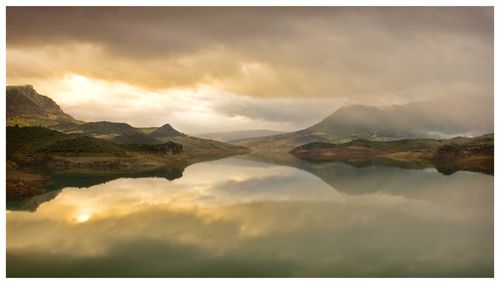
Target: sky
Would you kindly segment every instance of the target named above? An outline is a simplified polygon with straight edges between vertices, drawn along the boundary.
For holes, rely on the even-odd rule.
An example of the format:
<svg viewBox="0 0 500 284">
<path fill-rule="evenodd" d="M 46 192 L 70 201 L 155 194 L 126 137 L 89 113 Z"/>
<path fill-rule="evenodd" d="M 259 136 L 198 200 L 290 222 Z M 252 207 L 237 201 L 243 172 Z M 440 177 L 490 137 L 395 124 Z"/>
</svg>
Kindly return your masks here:
<svg viewBox="0 0 500 284">
<path fill-rule="evenodd" d="M 312 125 L 343 106 L 352 104 L 389 105 L 461 96 L 475 101 L 478 97 L 493 98 L 493 7 L 483 7 L 217 7 L 7 7 L 7 81 L 9 85 L 32 84 L 39 93 L 53 98 L 67 113 L 86 122 L 103 120 L 125 122 L 137 127 L 158 126 L 168 123 L 186 133 L 197 133 L 253 129 L 296 130 Z"/>
</svg>

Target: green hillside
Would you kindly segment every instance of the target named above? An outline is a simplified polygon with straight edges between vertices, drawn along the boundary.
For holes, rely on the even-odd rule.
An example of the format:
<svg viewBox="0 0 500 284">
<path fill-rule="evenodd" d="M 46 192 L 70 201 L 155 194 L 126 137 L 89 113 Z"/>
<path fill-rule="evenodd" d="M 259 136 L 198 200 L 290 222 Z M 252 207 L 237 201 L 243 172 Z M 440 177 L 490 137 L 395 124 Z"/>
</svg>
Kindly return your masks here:
<svg viewBox="0 0 500 284">
<path fill-rule="evenodd" d="M 71 156 L 74 155 L 98 155 L 123 156 L 131 152 L 161 153 L 182 154 L 182 145 L 172 142 L 165 143 L 154 145 L 130 144 L 120 144 L 80 134 L 66 134 L 53 130 L 42 127 L 7 127 L 7 158 L 12 159 L 29 156 L 51 154 L 59 154 Z"/>
</svg>

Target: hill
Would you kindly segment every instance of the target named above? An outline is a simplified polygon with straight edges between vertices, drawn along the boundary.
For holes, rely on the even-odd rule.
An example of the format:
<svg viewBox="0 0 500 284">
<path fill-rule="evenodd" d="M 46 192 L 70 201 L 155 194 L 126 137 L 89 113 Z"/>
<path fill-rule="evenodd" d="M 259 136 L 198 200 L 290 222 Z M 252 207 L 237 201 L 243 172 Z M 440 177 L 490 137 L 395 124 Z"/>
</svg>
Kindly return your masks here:
<svg viewBox="0 0 500 284">
<path fill-rule="evenodd" d="M 16 125 L 23 126 L 44 126 L 48 128 L 69 134 L 81 134 L 105 140 L 123 144 L 161 144 L 170 141 L 183 144 L 185 150 L 193 155 L 209 155 L 216 154 L 225 155 L 224 151 L 228 151 L 228 153 L 238 153 L 246 150 L 242 147 L 228 144 L 216 141 L 190 136 L 182 133 L 173 128 L 170 124 L 166 124 L 159 128 L 152 127 L 146 128 L 136 128 L 126 123 L 103 121 L 86 123 L 79 121 L 64 113 L 60 106 L 51 99 L 36 92 L 30 84 L 23 86 L 7 86 L 7 125 L 12 126 Z"/>
<path fill-rule="evenodd" d="M 182 144 L 185 151 L 191 155 L 202 155 L 218 153 L 222 153 L 226 151 L 244 151 L 244 147 L 236 146 L 216 141 L 194 137 L 185 134 L 178 131 L 169 124 L 166 124 L 156 129 L 144 132 L 142 129 L 132 127 L 128 124 L 124 123 L 102 121 L 100 122 L 92 122 L 81 124 L 60 124 L 53 127 L 69 134 L 82 134 L 105 140 L 123 144 L 144 144 L 151 145 L 172 142 Z"/>
<path fill-rule="evenodd" d="M 148 134 L 151 137 L 159 140 L 163 140 L 164 141 L 172 138 L 181 137 L 186 137 L 187 135 L 178 131 L 171 126 L 171 125 L 167 123 L 153 131 Z"/>
<path fill-rule="evenodd" d="M 318 123 L 307 129 L 310 133 L 332 133 L 340 137 L 350 137 L 363 138 L 367 137 L 410 138 L 448 138 L 465 134 L 475 136 L 493 131 L 493 110 L 487 99 L 479 97 L 473 100 L 459 96 L 446 99 L 442 99 L 424 102 L 418 102 L 401 105 L 395 105 L 384 107 L 379 107 L 360 105 L 353 105 L 341 108 Z"/>
<path fill-rule="evenodd" d="M 480 98 L 473 101 L 459 97 L 455 98 L 382 107 L 355 105 L 342 107 L 318 123 L 308 128 L 299 131 L 264 137 L 246 139 L 235 142 L 236 144 L 251 148 L 257 151 L 279 151 L 286 152 L 300 145 L 314 142 L 341 143 L 356 139 L 379 140 L 383 141 L 400 139 L 423 138 L 434 138 L 438 139 L 449 138 L 459 135 L 479 135 L 493 131 L 493 108 L 484 106 L 489 104 L 486 99 Z"/>
<path fill-rule="evenodd" d="M 180 132 L 175 129 L 169 124 L 166 124 L 147 135 L 158 141 L 163 142 L 172 141 L 179 144 L 183 145 L 185 151 L 191 153 L 195 155 L 205 153 L 242 153 L 247 151 L 244 147 L 229 144 L 217 141 L 206 139 L 190 136 Z"/>
<path fill-rule="evenodd" d="M 239 141 L 239 140 L 251 138 L 268 136 L 275 135 L 283 133 L 282 131 L 269 130 L 263 129 L 258 129 L 256 130 L 233 131 L 223 132 L 216 132 L 199 134 L 198 136 L 202 138 L 216 140 L 216 141 L 227 142 Z"/>
<path fill-rule="evenodd" d="M 121 144 L 80 134 L 66 134 L 42 127 L 13 127 L 9 126 L 6 130 L 7 176 L 7 195 L 9 199 L 15 199 L 24 198 L 43 193 L 43 190 L 40 185 L 51 181 L 44 174 L 60 172 L 114 174 L 140 172 L 165 167 L 183 168 L 192 162 L 193 158 L 183 152 L 182 145 L 172 142 L 152 145 L 140 144 Z"/>
<path fill-rule="evenodd" d="M 330 162 L 335 161 L 348 163 L 356 166 L 369 165 L 388 165 L 413 168 L 433 166 L 441 172 L 447 174 L 451 174 L 458 170 L 476 171 L 493 174 L 493 153 L 494 141 L 493 134 L 470 138 L 458 137 L 451 139 L 409 139 L 389 141 L 371 141 L 363 139 L 356 139 L 349 142 L 337 144 L 317 142 L 306 144 L 293 149 L 290 153 L 299 158 L 316 162 Z"/>
<path fill-rule="evenodd" d="M 183 145 L 169 140 L 158 144 L 122 144 L 77 133 L 67 134 L 42 127 L 9 127 L 7 129 L 7 191 L 9 199 L 19 199 L 26 198 L 43 193 L 42 185 L 53 182 L 45 174 L 70 173 L 77 176 L 86 175 L 91 177 L 100 176 L 133 176 L 154 173 L 156 175 L 177 176 L 187 166 L 195 162 L 228 156 L 246 152 L 245 148 L 230 145 L 218 142 L 211 146 L 210 141 L 199 141 L 195 138 L 182 136 L 175 139 L 182 139 L 189 146 L 187 152 Z"/>
<path fill-rule="evenodd" d="M 78 133 L 88 135 L 96 138 L 108 140 L 119 143 L 152 144 L 157 144 L 162 142 L 158 141 L 126 123 L 122 123 L 103 121 L 98 122 L 91 122 L 80 124 L 62 123 L 52 126 L 52 128 L 66 133 Z"/>
<path fill-rule="evenodd" d="M 69 115 L 63 112 L 60 106 L 51 99 L 36 92 L 32 85 L 25 85 L 23 86 L 7 86 L 6 93 L 7 125 L 14 126 L 14 125 L 27 126 L 35 125 L 46 126 L 52 125 L 63 122 L 80 123 Z"/>
<path fill-rule="evenodd" d="M 53 130 L 42 127 L 9 127 L 7 129 L 7 159 L 14 161 L 20 164 L 28 164 L 36 161 L 37 157 L 51 160 L 59 155 L 64 156 L 69 160 L 73 156 L 91 156 L 130 157 L 137 152 L 155 154 L 159 153 L 170 154 L 182 154 L 182 145 L 172 142 L 154 145 L 132 144 L 121 144 L 92 137 L 80 134 L 66 134 Z"/>
</svg>

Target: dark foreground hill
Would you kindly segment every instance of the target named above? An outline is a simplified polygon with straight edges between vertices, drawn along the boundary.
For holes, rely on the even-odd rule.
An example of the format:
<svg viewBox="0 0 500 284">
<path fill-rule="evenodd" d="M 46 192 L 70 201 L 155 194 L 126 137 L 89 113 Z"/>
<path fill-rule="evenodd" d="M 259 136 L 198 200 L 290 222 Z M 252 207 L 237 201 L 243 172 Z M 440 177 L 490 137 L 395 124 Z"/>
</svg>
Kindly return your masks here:
<svg viewBox="0 0 500 284">
<path fill-rule="evenodd" d="M 478 137 L 470 138 L 459 137 L 445 140 L 429 139 L 410 139 L 391 141 L 373 141 L 358 139 L 345 143 L 338 144 L 315 142 L 300 146 L 292 150 L 291 154 L 299 158 L 311 161 L 322 162 L 338 161 L 358 166 L 363 165 L 391 165 L 405 167 L 418 167 L 433 166 L 439 171 L 446 174 L 450 174 L 460 170 L 477 171 L 493 175 L 494 159 L 494 139 L 492 134 Z"/>
<path fill-rule="evenodd" d="M 80 134 L 67 134 L 42 127 L 7 127 L 7 193 L 8 199 L 24 198 L 35 195 L 40 193 L 40 185 L 47 182 L 45 173 L 70 172 L 74 173 L 117 174 L 142 172 L 160 168 L 169 168 L 182 169 L 194 162 L 218 158 L 245 152 L 244 148 L 235 146 L 231 151 L 227 149 L 215 152 L 210 150 L 203 152 L 199 151 L 195 152 L 186 151 L 181 144 L 170 141 L 163 142 L 158 144 L 123 144 L 96 138 Z"/>
<path fill-rule="evenodd" d="M 102 167 L 106 168 L 106 164 L 102 163 L 92 163 L 103 158 L 107 158 L 109 169 L 120 168 L 135 167 L 141 164 L 140 155 L 152 155 L 157 156 L 161 160 L 166 157 L 185 155 L 181 145 L 170 141 L 160 144 L 153 145 L 133 144 L 121 144 L 84 135 L 78 134 L 66 134 L 53 130 L 42 127 L 7 127 L 7 159 L 15 162 L 20 165 L 33 166 L 41 166 L 51 168 L 61 168 L 84 167 L 93 168 Z M 127 164 L 126 160 L 134 160 L 134 164 Z M 120 158 L 121 162 L 111 159 L 113 158 Z M 74 160 L 79 162 L 73 165 Z"/>
</svg>

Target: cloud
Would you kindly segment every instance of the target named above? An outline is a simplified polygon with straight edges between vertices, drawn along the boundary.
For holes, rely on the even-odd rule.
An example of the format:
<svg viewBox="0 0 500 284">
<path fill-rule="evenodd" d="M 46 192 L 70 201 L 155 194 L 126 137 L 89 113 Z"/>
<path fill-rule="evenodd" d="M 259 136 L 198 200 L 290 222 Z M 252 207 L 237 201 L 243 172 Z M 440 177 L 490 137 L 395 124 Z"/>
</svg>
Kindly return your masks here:
<svg viewBox="0 0 500 284">
<path fill-rule="evenodd" d="M 489 7 L 426 7 L 391 8 L 356 7 L 102 7 L 7 7 L 7 84 L 31 84 L 60 103 L 67 112 L 80 119 L 124 121 L 137 126 L 158 126 L 168 122 L 189 133 L 259 128 L 294 130 L 308 126 L 320 120 L 342 105 L 353 104 L 383 105 L 402 104 L 410 102 L 464 96 L 470 101 L 493 96 L 493 9 Z M 84 87 L 79 84 L 68 85 L 68 78 L 85 77 L 88 84 Z M 444 107 L 439 110 L 447 113 L 450 108 Z"/>
<path fill-rule="evenodd" d="M 252 120 L 261 121 L 267 121 L 281 123 L 293 127 L 303 128 L 312 125 L 333 112 L 342 105 L 347 102 L 328 98 L 309 99 L 293 98 L 272 98 L 268 99 L 243 97 L 233 95 L 227 97 L 223 100 L 215 102 L 213 106 L 213 110 L 231 117 L 244 117 Z"/>
<path fill-rule="evenodd" d="M 466 91 L 492 94 L 493 80 L 493 9 L 468 7 L 458 8 L 368 8 L 307 8 L 233 8 L 139 7 L 117 8 L 38 8 L 8 7 L 7 15 L 8 81 L 20 76 L 44 76 L 67 73 L 74 73 L 102 79 L 120 81 L 150 89 L 162 89 L 172 87 L 191 87 L 208 84 L 221 90 L 240 95 L 259 97 L 349 97 L 356 100 L 374 102 L 393 99 L 411 101 L 417 98 L 447 95 L 464 86 Z M 38 68 L 26 70 L 32 60 Z"/>
<path fill-rule="evenodd" d="M 179 130 L 193 134 L 211 131 L 235 130 L 264 128 L 293 130 L 303 128 L 315 123 L 342 105 L 343 102 L 327 98 L 321 98 L 317 100 L 281 98 L 266 98 L 245 97 L 208 88 L 189 89 L 185 88 L 173 88 L 153 91 L 127 84 L 93 79 L 79 75 L 65 75 L 59 79 L 35 81 L 35 86 L 42 85 L 37 90 L 43 95 L 50 95 L 69 114 L 80 120 L 89 121 L 105 121 L 126 122 L 137 127 L 152 126 L 160 126 L 166 123 L 170 123 Z"/>
</svg>

